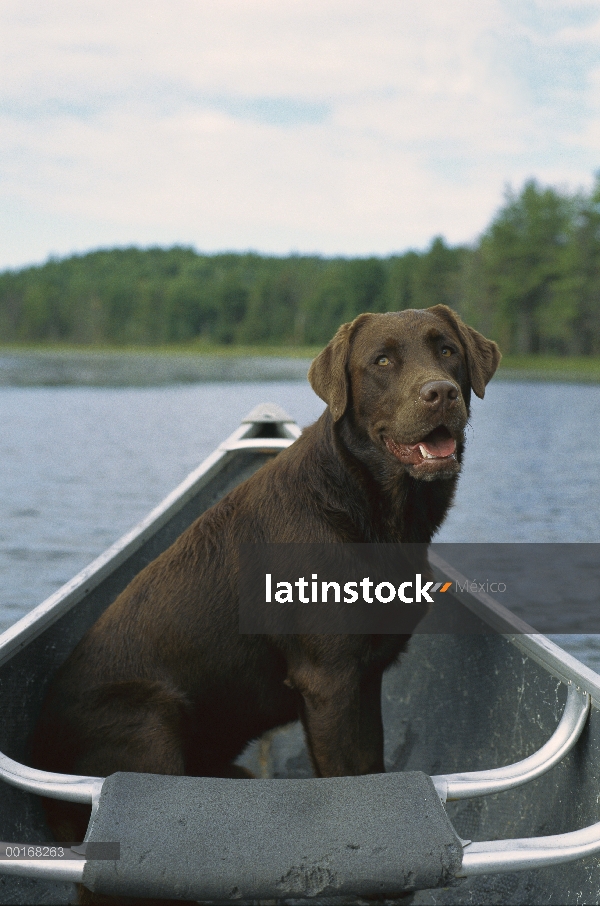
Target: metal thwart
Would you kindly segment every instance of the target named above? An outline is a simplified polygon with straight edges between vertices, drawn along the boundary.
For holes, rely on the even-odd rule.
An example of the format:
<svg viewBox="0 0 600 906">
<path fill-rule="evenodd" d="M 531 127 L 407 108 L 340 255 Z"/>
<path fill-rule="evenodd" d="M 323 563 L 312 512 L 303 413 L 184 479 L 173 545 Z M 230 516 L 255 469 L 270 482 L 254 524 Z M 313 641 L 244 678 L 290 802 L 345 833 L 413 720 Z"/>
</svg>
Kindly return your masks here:
<svg viewBox="0 0 600 906">
<path fill-rule="evenodd" d="M 561 720 L 555 732 L 545 745 L 526 759 L 510 765 L 489 770 L 432 776 L 432 778 L 442 802 L 476 797 L 495 793 L 517 787 L 542 775 L 563 759 L 577 741 L 585 725 L 590 707 L 590 696 L 571 683 L 567 686 L 568 692 L 567 699 Z"/>
</svg>

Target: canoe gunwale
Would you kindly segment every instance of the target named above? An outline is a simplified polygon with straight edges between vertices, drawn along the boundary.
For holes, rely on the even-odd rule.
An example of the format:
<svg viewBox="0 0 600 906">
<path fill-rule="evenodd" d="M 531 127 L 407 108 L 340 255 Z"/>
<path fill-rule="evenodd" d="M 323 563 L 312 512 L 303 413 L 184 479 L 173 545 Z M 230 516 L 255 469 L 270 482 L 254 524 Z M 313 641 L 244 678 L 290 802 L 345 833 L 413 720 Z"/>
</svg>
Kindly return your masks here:
<svg viewBox="0 0 600 906">
<path fill-rule="evenodd" d="M 286 437 L 276 438 L 254 438 L 253 434 L 264 421 L 245 421 L 211 454 L 193 471 L 156 507 L 143 519 L 80 572 L 71 580 L 0 635 L 0 666 L 44 631 L 77 604 L 135 552 L 228 464 L 238 452 L 276 453 L 291 445 L 300 434 L 299 426 L 288 418 L 279 424 Z"/>
<path fill-rule="evenodd" d="M 567 685 L 572 683 L 580 690 L 591 695 L 592 705 L 600 709 L 600 675 L 564 650 L 550 639 L 519 618 L 486 592 L 461 592 L 460 601 L 474 614 L 554 677 Z M 437 552 L 431 551 L 429 557 L 431 564 L 454 583 L 458 582 L 463 588 L 467 581 L 466 577 L 441 557 Z"/>
<path fill-rule="evenodd" d="M 78 603 L 131 555 L 219 473 L 240 452 L 275 453 L 288 446 L 301 435 L 300 427 L 279 407 L 273 404 L 260 404 L 244 419 L 236 430 L 145 517 L 71 580 L 0 635 L 0 666 Z M 461 600 L 472 612 L 561 682 L 574 684 L 591 695 L 593 704 L 600 708 L 600 675 L 571 655 L 513 614 L 486 592 L 470 592 L 461 594 Z M 448 578 L 464 585 L 465 577 L 435 552 L 430 551 L 430 562 Z M 283 437 L 256 438 L 255 433 L 266 423 L 276 424 Z"/>
</svg>

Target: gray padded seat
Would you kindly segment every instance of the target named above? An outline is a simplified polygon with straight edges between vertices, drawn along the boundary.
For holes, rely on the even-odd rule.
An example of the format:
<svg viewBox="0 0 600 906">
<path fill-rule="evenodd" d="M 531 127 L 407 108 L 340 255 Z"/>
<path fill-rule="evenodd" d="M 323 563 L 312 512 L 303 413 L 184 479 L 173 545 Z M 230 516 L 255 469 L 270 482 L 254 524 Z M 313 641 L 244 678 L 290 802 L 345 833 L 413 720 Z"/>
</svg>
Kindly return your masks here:
<svg viewBox="0 0 600 906">
<path fill-rule="evenodd" d="M 207 900 L 293 899 L 371 895 L 390 896 L 417 889 L 446 886 L 453 881 L 462 861 L 462 847 L 429 777 L 419 772 L 318 779 L 235 780 L 118 773 L 105 780 L 98 810 L 87 838 L 91 842 L 120 842 L 120 861 L 88 861 L 83 880 L 88 889 L 105 894 Z"/>
</svg>

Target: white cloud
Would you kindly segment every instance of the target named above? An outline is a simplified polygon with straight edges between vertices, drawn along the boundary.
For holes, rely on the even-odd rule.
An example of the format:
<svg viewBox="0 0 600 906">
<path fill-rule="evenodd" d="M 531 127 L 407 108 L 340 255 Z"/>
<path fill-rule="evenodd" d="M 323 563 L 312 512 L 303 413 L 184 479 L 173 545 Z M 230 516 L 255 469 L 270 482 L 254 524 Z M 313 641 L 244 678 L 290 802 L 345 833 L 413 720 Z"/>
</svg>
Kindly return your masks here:
<svg viewBox="0 0 600 906">
<path fill-rule="evenodd" d="M 29 0 L 5 0 L 0 15 L 6 50 L 0 64 L 0 198 L 10 210 L 0 221 L 6 232 L 2 265 L 22 263 L 55 252 L 112 244 L 185 242 L 203 249 L 248 248 L 285 253 L 291 250 L 354 254 L 382 253 L 423 245 L 440 232 L 453 242 L 470 240 L 486 226 L 508 180 L 517 185 L 529 176 L 577 185 L 589 181 L 596 166 L 600 131 L 594 37 L 598 27 L 588 4 L 579 4 L 580 20 L 563 3 L 515 5 L 503 0 L 382 0 L 376 8 L 357 0 L 221 0 L 217 5 L 188 0 L 86 0 L 51 0 L 42 6 Z"/>
</svg>

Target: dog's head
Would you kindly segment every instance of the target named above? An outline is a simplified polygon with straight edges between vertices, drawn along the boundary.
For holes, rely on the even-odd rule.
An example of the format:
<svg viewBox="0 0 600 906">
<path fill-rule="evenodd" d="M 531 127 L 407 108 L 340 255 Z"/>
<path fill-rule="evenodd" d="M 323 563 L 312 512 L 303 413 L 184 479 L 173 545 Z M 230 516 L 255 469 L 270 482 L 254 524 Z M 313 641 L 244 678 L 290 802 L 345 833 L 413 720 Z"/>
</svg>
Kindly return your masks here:
<svg viewBox="0 0 600 906">
<path fill-rule="evenodd" d="M 328 405 L 335 423 L 346 417 L 386 457 L 399 463 L 414 477 L 428 480 L 453 477 L 459 471 L 464 432 L 468 417 L 471 391 L 481 398 L 500 361 L 500 353 L 496 344 L 468 326 L 447 306 L 437 305 L 428 309 L 376 314 L 362 314 L 350 323 L 342 325 L 328 345 L 312 363 L 308 375 L 312 388 Z"/>
</svg>

